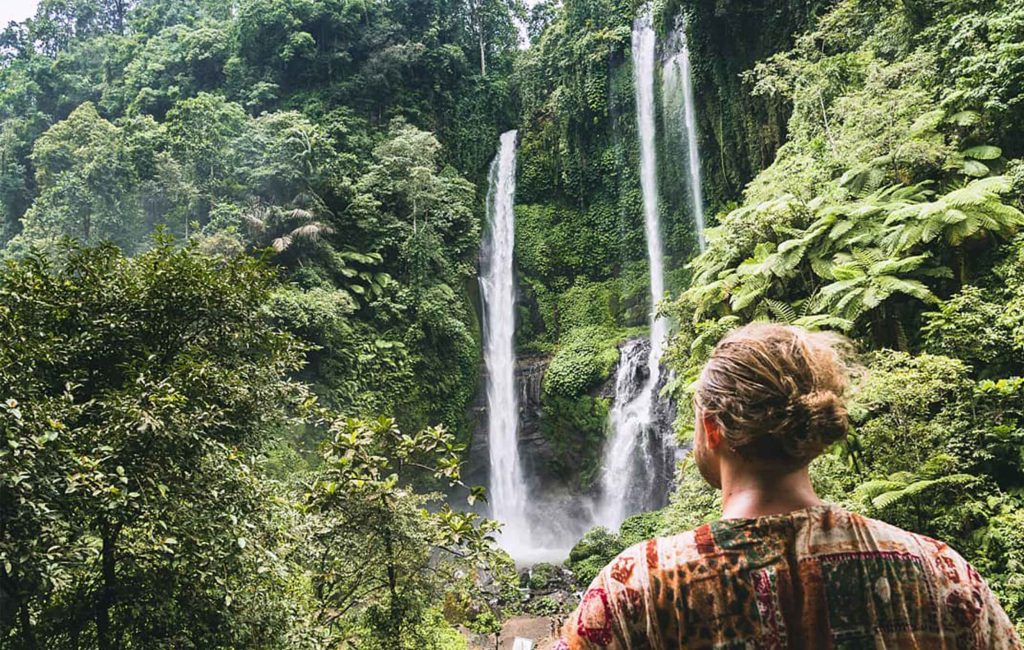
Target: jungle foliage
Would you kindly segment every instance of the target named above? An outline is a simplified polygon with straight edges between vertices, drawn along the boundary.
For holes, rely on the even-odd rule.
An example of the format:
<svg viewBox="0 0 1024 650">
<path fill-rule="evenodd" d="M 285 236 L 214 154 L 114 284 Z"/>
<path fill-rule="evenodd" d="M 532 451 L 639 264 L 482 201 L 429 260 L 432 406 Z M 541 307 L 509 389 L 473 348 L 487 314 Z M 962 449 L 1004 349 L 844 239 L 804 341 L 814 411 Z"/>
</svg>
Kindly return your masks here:
<svg viewBox="0 0 1024 650">
<path fill-rule="evenodd" d="M 761 60 L 745 76 L 754 96 L 782 98 L 792 106 L 786 139 L 773 162 L 749 183 L 739 204 L 722 209 L 708 234 L 709 248 L 690 263 L 691 286 L 667 306 L 678 326 L 668 362 L 678 373 L 672 390 L 683 405 L 691 383 L 715 341 L 731 328 L 757 319 L 844 331 L 860 346 L 866 371 L 857 383 L 852 412 L 854 425 L 849 441 L 812 465 L 814 480 L 822 495 L 866 514 L 949 542 L 986 574 L 1014 621 L 1024 621 L 1024 583 L 1019 579 L 1024 540 L 1018 533 L 1024 464 L 1021 454 L 1021 286 L 1023 164 L 1024 70 L 1020 65 L 1024 11 L 1014 2 L 910 2 L 890 4 L 844 0 L 832 4 L 790 49 Z M 687 528 L 716 514 L 714 496 L 692 474 L 663 515 L 662 530 Z M 681 413 L 678 429 L 685 434 L 691 413 Z"/>
<path fill-rule="evenodd" d="M 458 479 L 469 429 L 466 413 L 478 379 L 480 337 L 472 297 L 486 166 L 517 109 L 511 81 L 522 5 L 508 0 L 370 3 L 344 0 L 42 0 L 33 18 L 4 27 L 0 41 L 0 328 L 11 343 L 0 354 L 0 648 L 288 647 L 459 648 L 464 642 L 452 625 L 495 616 L 475 577 L 486 565 L 499 582 L 507 567 L 490 546 L 494 526 L 448 507 L 441 492 L 484 496 Z"/>
<path fill-rule="evenodd" d="M 492 544 L 494 525 L 458 508 L 452 495 L 485 496 L 460 478 L 481 359 L 475 279 L 488 165 L 502 131 L 519 128 L 516 259 L 520 292 L 519 348 L 546 357 L 538 427 L 556 459 L 549 470 L 572 489 L 584 489 L 597 470 L 610 400 L 603 394 L 625 339 L 640 334 L 650 313 L 629 46 L 634 0 L 563 0 L 524 6 L 517 0 L 41 0 L 36 16 L 0 32 L 0 454 L 0 648 L 464 648 L 457 626 L 488 633 L 521 604 L 513 566 Z M 732 327 L 760 318 L 844 331 L 860 345 L 868 369 L 856 392 L 851 440 L 814 463 L 814 481 L 823 495 L 857 510 L 948 541 L 982 571 L 1016 621 L 1024 621 L 1024 378 L 1024 10 L 1013 0 L 775 0 L 763 2 L 669 0 L 654 6 L 659 34 L 685 19 L 692 48 L 703 175 L 712 227 L 700 256 L 675 151 L 659 142 L 660 188 L 670 293 L 660 306 L 675 328 L 665 361 L 676 377 L 666 390 L 685 408 L 689 384 L 714 343 Z M 669 507 L 629 519 L 620 532 L 590 531 L 566 563 L 583 582 L 623 547 L 652 535 L 690 528 L 718 514 L 716 496 L 685 463 Z M 516 19 L 524 19 L 529 47 L 519 48 Z M 552 614 L 558 603 L 543 601 L 527 611 Z"/>
</svg>

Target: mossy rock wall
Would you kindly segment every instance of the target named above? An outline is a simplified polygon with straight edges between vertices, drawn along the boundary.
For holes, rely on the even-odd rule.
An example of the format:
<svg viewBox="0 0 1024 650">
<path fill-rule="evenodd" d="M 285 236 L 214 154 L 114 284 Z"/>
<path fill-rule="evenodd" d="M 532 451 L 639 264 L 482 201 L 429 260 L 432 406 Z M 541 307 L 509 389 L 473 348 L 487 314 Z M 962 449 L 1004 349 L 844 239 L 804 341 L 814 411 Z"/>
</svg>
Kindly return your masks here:
<svg viewBox="0 0 1024 650">
<path fill-rule="evenodd" d="M 663 31 L 671 28 L 679 14 L 685 15 L 692 62 L 704 194 L 710 215 L 737 200 L 746 184 L 759 172 L 771 164 L 779 147 L 784 143 L 791 107 L 780 99 L 751 96 L 752 85 L 742 78 L 758 61 L 792 47 L 795 37 L 807 27 L 812 19 L 834 3 L 827 0 L 772 0 L 751 2 L 742 0 L 668 0 L 662 8 L 660 16 Z"/>
</svg>

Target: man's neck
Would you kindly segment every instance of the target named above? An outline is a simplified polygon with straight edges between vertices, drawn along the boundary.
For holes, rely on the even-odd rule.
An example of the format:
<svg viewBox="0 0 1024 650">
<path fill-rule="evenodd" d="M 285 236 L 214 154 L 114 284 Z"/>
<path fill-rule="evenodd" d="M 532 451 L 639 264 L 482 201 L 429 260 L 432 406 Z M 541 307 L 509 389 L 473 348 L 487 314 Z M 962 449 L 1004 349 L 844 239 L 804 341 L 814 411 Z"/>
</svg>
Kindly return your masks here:
<svg viewBox="0 0 1024 650">
<path fill-rule="evenodd" d="M 794 472 L 765 475 L 723 468 L 722 481 L 723 505 L 723 518 L 751 518 L 786 513 L 823 504 L 815 493 L 810 481 L 807 468 L 803 468 Z"/>
</svg>

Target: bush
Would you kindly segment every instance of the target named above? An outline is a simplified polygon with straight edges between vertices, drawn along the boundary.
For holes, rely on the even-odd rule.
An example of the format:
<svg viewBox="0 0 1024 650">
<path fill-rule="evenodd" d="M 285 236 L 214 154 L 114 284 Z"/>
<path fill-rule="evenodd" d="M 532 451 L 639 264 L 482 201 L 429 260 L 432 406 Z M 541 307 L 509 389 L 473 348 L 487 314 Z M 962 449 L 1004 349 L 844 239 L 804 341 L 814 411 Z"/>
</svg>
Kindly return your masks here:
<svg viewBox="0 0 1024 650">
<path fill-rule="evenodd" d="M 528 585 L 531 590 L 541 590 L 549 586 L 552 581 L 557 577 L 557 568 L 553 565 L 549 563 L 539 563 L 531 568 L 529 574 Z"/>
<path fill-rule="evenodd" d="M 566 608 L 564 604 L 549 596 L 544 596 L 530 602 L 527 607 L 527 611 L 534 616 L 547 617 L 555 616 L 564 612 Z"/>
<path fill-rule="evenodd" d="M 588 531 L 580 541 L 571 549 L 567 565 L 574 574 L 577 584 L 582 587 L 589 584 L 608 563 L 612 559 L 625 548 L 620 538 L 615 534 L 603 527 L 597 527 Z"/>
<path fill-rule="evenodd" d="M 589 326 L 576 329 L 564 337 L 549 365 L 544 380 L 544 395 L 575 398 L 594 388 L 608 378 L 619 357 L 618 344 L 622 337 L 621 332 L 599 327 Z"/>
<path fill-rule="evenodd" d="M 688 457 L 682 464 L 678 476 L 678 486 L 671 496 L 669 505 L 661 511 L 662 527 L 668 533 L 679 533 L 687 531 L 720 517 L 721 513 L 721 494 L 703 479 L 692 457 Z"/>
</svg>

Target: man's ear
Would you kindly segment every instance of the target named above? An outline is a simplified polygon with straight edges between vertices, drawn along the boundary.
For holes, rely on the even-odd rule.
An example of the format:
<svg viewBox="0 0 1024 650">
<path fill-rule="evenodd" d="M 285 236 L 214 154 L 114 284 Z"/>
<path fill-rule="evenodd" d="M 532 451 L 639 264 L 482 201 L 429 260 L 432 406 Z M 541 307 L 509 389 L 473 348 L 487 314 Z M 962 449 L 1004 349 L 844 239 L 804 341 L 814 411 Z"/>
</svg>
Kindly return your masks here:
<svg viewBox="0 0 1024 650">
<path fill-rule="evenodd" d="M 714 417 L 702 412 L 701 417 L 702 425 L 705 433 L 707 444 L 710 449 L 717 449 L 721 444 L 723 439 L 720 425 Z"/>
</svg>

